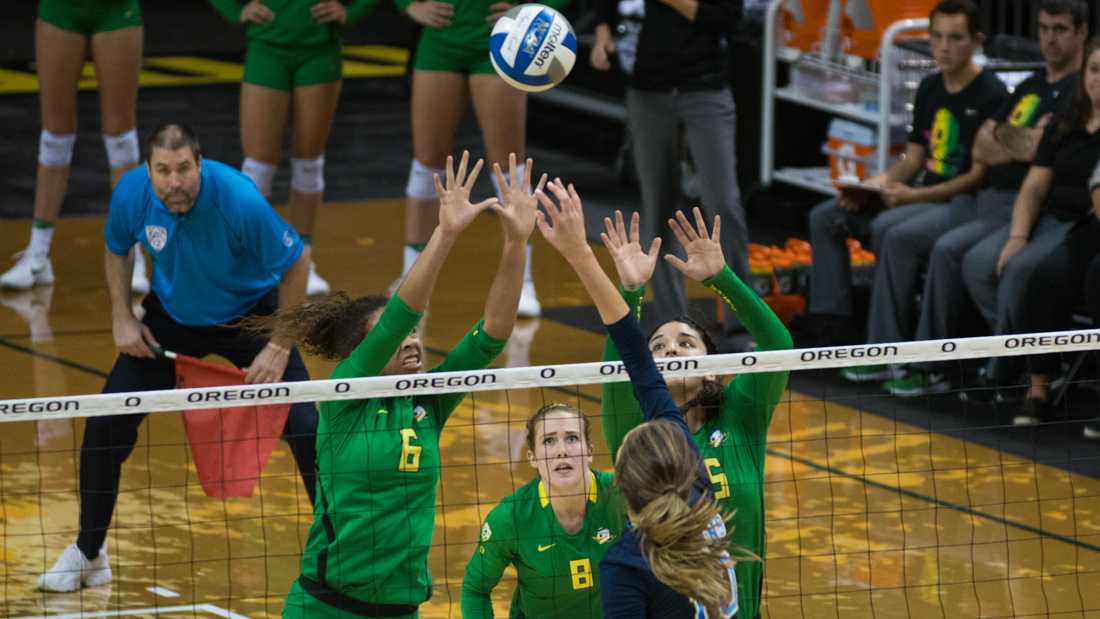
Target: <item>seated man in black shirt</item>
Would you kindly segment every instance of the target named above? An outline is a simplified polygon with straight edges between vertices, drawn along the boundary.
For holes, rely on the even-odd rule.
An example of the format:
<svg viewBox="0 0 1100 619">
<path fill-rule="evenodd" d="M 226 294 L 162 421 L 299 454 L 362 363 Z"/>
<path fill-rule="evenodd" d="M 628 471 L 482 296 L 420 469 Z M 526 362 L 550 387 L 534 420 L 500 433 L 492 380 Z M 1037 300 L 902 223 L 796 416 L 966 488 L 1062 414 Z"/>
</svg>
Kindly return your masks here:
<svg viewBox="0 0 1100 619">
<path fill-rule="evenodd" d="M 879 278 L 896 285 L 874 288 L 868 338 L 872 344 L 913 339 L 921 340 L 942 339 L 962 336 L 969 300 L 962 276 L 961 262 L 967 251 L 995 230 L 1010 223 L 1012 208 L 1044 130 L 1054 113 L 1064 109 L 1076 89 L 1082 53 L 1088 30 L 1088 7 L 1083 0 L 1042 0 L 1038 8 L 1039 42 L 1046 66 L 1019 84 L 999 111 L 983 124 L 975 140 L 971 158 L 987 166 L 989 184 L 972 199 L 959 200 L 938 220 L 923 228 L 909 224 L 922 222 L 911 220 L 889 230 L 878 259 Z M 926 363 L 907 367 L 908 375 L 884 383 L 883 388 L 896 396 L 911 397 L 946 391 L 950 386 L 948 372 L 956 369 L 958 364 Z M 913 332 L 913 299 L 920 269 L 909 256 L 897 256 L 894 248 L 918 248 L 928 265 L 916 326 Z"/>
<path fill-rule="evenodd" d="M 1014 206 L 1011 224 L 989 235 L 967 253 L 963 262 L 963 276 L 971 296 L 988 317 L 992 316 L 991 326 L 1000 334 L 1061 329 L 1068 319 L 1093 248 L 1099 243 L 1089 190 L 1090 180 L 1100 159 L 1100 39 L 1093 39 L 1086 45 L 1084 66 L 1069 109 L 1047 125 L 1033 162 Z M 1058 358 L 1031 357 L 1031 381 L 1023 409 L 1013 420 L 1017 425 L 1028 425 L 1051 418 L 1049 399 L 1050 380 L 1057 371 Z M 1000 362 L 992 367 L 994 377 L 1003 383 L 1014 379 Z M 1053 265 L 1040 269 L 1040 264 Z"/>
<path fill-rule="evenodd" d="M 984 179 L 985 167 L 970 161 L 971 144 L 983 122 L 994 114 L 1006 97 L 1006 88 L 997 78 L 974 63 L 972 57 L 984 39 L 977 29 L 978 11 L 970 0 L 942 0 L 930 15 L 933 57 L 940 71 L 923 79 L 916 94 L 913 124 L 903 158 L 866 182 L 881 187 L 881 205 L 877 209 L 848 191 L 815 207 L 809 216 L 813 258 L 810 300 L 811 319 L 826 331 L 839 332 L 850 324 L 852 313 L 850 266 L 846 241 L 849 236 L 870 240 L 876 256 L 880 254 L 887 231 L 903 222 L 937 221 L 953 208 L 952 199 L 974 192 Z M 892 377 L 887 366 L 871 366 L 845 369 L 844 376 L 853 381 L 885 380 Z M 910 248 L 898 247 L 898 256 L 920 253 Z"/>
</svg>

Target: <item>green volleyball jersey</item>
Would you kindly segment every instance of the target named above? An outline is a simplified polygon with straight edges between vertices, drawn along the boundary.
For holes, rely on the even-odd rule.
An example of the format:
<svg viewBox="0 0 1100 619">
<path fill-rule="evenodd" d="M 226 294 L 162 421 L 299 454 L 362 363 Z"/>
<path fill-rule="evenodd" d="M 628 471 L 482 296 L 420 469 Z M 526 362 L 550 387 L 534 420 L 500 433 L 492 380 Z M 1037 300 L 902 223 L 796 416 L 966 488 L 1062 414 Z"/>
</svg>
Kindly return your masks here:
<svg viewBox="0 0 1100 619">
<path fill-rule="evenodd" d="M 466 566 L 461 595 L 462 616 L 467 619 L 494 617 L 490 595 L 508 565 L 515 565 L 519 581 L 512 599 L 511 616 L 529 619 L 556 618 L 582 619 L 602 617 L 598 578 L 599 563 L 622 531 L 626 518 L 610 472 L 591 471 L 587 506 L 582 528 L 572 535 L 562 529 L 555 515 L 543 482 L 538 478 L 527 483 L 491 510 L 482 527 L 479 544 Z"/>
<path fill-rule="evenodd" d="M 416 605 L 430 598 L 431 582 L 427 561 L 435 520 L 436 490 L 440 474 L 439 432 L 465 394 L 321 402 L 317 436 L 318 497 L 301 567 L 302 575 L 355 600 L 377 604 Z M 377 375 L 421 317 L 395 296 L 391 298 L 377 322 L 357 348 L 331 374 L 334 379 Z M 431 372 L 471 370 L 485 367 L 502 351 L 504 342 L 486 335 L 480 321 Z"/>
<path fill-rule="evenodd" d="M 732 513 L 730 546 L 748 549 L 763 559 L 765 550 L 764 521 L 764 468 L 767 434 L 774 409 L 782 396 L 787 380 L 787 372 L 739 374 L 724 389 L 720 411 L 694 432 L 694 442 L 699 448 L 715 494 L 723 513 Z M 793 344 L 789 333 L 767 304 L 740 280 L 727 266 L 717 275 L 702 282 L 730 306 L 757 342 L 757 350 L 790 349 Z M 614 458 L 627 432 L 643 421 L 643 415 L 634 397 L 631 383 L 604 384 L 602 392 L 601 423 L 609 451 Z M 739 616 L 755 617 L 759 611 L 763 569 L 762 561 L 739 561 L 736 566 L 740 607 Z M 640 316 L 644 290 L 623 292 L 624 298 L 636 316 Z M 604 360 L 619 360 L 618 352 L 609 337 L 605 343 Z"/>
<path fill-rule="evenodd" d="M 286 47 L 305 47 L 324 44 L 339 39 L 341 29 L 356 22 L 374 8 L 379 0 L 343 0 L 347 14 L 345 24 L 334 23 L 322 24 L 316 22 L 311 13 L 311 8 L 317 0 L 263 0 L 263 4 L 273 12 L 274 18 L 266 24 L 248 24 L 246 31 L 248 38 Z M 241 10 L 245 3 L 241 0 L 208 0 L 230 23 L 238 23 Z"/>
<path fill-rule="evenodd" d="M 488 55 L 488 42 L 492 27 L 487 21 L 490 6 L 497 0 L 439 0 L 454 5 L 454 12 L 449 26 L 440 29 L 432 28 L 425 28 L 422 35 L 460 48 L 471 49 L 484 49 Z M 559 10 L 568 4 L 569 0 L 549 0 L 541 3 Z M 414 0 L 395 0 L 396 5 L 404 12 Z"/>
</svg>

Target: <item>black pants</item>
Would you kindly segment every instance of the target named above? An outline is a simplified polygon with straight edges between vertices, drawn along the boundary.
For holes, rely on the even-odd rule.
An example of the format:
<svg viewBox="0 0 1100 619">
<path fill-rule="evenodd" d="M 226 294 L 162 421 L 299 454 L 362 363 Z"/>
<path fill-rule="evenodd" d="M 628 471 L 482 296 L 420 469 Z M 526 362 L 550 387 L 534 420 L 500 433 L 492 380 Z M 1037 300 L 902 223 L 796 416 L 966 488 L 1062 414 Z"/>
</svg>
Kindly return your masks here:
<svg viewBox="0 0 1100 619">
<path fill-rule="evenodd" d="M 1064 242 L 1041 262 L 1034 270 L 1023 288 L 1023 296 L 1013 317 L 1014 331 L 1020 333 L 1044 332 L 1064 330 L 1071 327 L 1072 311 L 1081 300 L 1083 286 L 1090 302 L 1096 304 L 1089 308 L 1095 313 L 1100 310 L 1100 299 L 1095 288 L 1100 282 L 1100 271 L 1094 269 L 1090 272 L 1090 263 L 1100 249 L 1100 222 L 1091 216 L 1076 225 L 1066 234 Z M 1034 355 L 1028 358 L 1030 373 L 1056 377 L 1062 367 L 1060 354 Z"/>
<path fill-rule="evenodd" d="M 80 456 L 80 529 L 77 545 L 86 557 L 94 560 L 104 543 L 117 499 L 122 463 L 130 456 L 137 439 L 138 428 L 146 414 L 113 415 L 87 419 Z M 239 367 L 249 366 L 266 341 L 245 334 L 237 328 L 221 326 L 190 327 L 179 324 L 168 315 L 155 294 L 149 294 L 143 302 L 145 313 L 143 320 L 159 343 L 167 350 L 200 358 L 210 354 L 221 355 Z M 103 393 L 172 389 L 175 385 L 175 364 L 170 360 L 138 358 L 119 354 L 103 389 Z M 311 503 L 314 499 L 316 476 L 316 458 L 315 437 L 318 418 L 315 404 L 300 403 L 292 406 L 282 435 L 292 451 Z M 301 357 L 296 349 L 291 351 L 283 381 L 302 381 L 310 379 Z M 267 316 L 277 308 L 277 292 L 273 291 L 246 314 Z"/>
</svg>

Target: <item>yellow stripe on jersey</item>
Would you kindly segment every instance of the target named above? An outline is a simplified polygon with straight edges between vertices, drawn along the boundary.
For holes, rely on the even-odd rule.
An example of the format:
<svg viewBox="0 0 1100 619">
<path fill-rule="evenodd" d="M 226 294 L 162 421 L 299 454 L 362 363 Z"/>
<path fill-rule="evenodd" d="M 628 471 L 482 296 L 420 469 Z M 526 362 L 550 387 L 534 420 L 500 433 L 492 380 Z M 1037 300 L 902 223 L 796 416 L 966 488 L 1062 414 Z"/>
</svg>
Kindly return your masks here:
<svg viewBox="0 0 1100 619">
<path fill-rule="evenodd" d="M 593 472 L 589 469 L 588 474 L 588 501 L 595 504 L 598 500 L 598 486 L 597 481 Z M 538 486 L 538 495 L 541 507 L 545 508 L 550 505 L 550 500 L 545 487 L 544 481 L 540 480 Z"/>
</svg>

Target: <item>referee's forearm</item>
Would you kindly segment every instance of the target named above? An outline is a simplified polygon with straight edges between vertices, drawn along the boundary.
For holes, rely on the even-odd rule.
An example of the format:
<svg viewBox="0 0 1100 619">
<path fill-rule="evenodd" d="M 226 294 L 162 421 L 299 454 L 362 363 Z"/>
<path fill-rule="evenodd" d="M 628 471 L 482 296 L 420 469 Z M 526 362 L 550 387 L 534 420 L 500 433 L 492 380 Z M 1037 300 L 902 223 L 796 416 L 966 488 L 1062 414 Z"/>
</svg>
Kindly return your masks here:
<svg viewBox="0 0 1100 619">
<path fill-rule="evenodd" d="M 306 286 L 308 279 L 309 266 L 311 262 L 311 246 L 306 245 L 298 259 L 283 275 L 278 286 L 278 305 L 280 309 L 295 307 L 304 301 L 306 294 Z M 277 336 L 271 338 L 275 340 Z"/>
<path fill-rule="evenodd" d="M 131 291 L 131 277 L 133 266 L 131 255 L 123 256 L 116 255 L 110 249 L 104 248 L 104 269 L 112 307 L 112 313 L 114 317 L 133 316 L 132 306 L 130 301 Z"/>
</svg>

